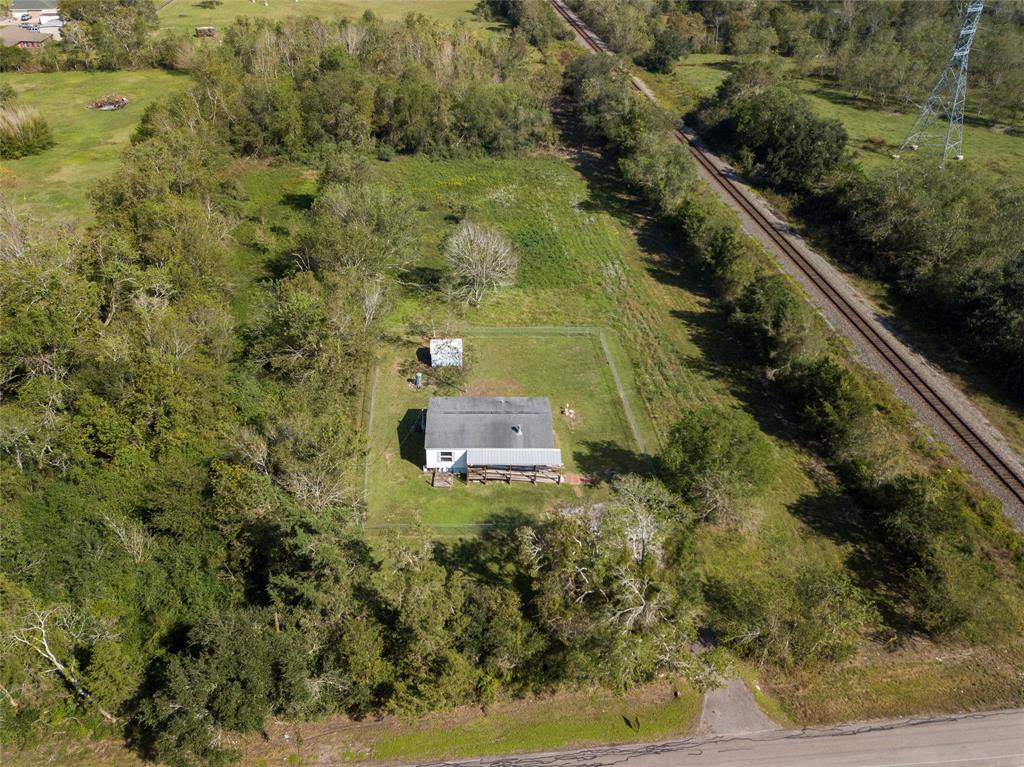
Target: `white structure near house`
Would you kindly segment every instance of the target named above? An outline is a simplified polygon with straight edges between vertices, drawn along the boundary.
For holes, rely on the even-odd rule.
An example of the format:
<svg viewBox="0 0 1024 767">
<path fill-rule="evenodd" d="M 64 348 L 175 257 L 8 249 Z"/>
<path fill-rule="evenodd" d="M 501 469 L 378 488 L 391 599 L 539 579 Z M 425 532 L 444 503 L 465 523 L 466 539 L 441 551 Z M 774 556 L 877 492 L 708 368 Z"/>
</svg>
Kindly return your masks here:
<svg viewBox="0 0 1024 767">
<path fill-rule="evenodd" d="M 426 412 L 425 439 L 426 464 L 423 469 L 472 475 L 477 470 L 492 468 L 514 473 L 545 471 L 556 471 L 562 467 L 561 451 L 555 447 L 551 405 L 548 397 L 431 397 Z"/>
<path fill-rule="evenodd" d="M 452 339 L 431 339 L 429 343 L 430 363 L 432 367 L 463 367 L 463 342 L 461 338 Z"/>
</svg>

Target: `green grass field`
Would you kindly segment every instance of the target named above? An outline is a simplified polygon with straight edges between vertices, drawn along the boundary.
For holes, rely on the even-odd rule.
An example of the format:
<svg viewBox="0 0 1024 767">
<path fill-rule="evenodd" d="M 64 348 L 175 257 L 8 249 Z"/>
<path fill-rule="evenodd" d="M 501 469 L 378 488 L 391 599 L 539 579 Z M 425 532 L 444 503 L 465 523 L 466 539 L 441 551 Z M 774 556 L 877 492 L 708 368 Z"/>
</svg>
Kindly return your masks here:
<svg viewBox="0 0 1024 767">
<path fill-rule="evenodd" d="M 196 26 L 213 25 L 220 31 L 241 15 L 275 20 L 294 15 L 313 15 L 325 20 L 360 17 L 367 9 L 386 19 L 399 19 L 413 11 L 445 21 L 463 20 L 474 25 L 482 24 L 479 18 L 471 14 L 476 2 L 472 0 L 265 0 L 224 0 L 213 8 L 203 8 L 197 0 L 172 0 L 158 11 L 161 28 L 191 33 Z"/>
<path fill-rule="evenodd" d="M 674 682 L 660 681 L 617 694 L 601 690 L 565 691 L 513 701 L 497 701 L 482 711 L 477 705 L 433 714 L 417 719 L 393 716 L 355 721 L 337 715 L 318 721 L 268 720 L 263 734 L 230 739 L 241 754 L 239 764 L 254 767 L 334 765 L 367 762 L 378 764 L 421 763 L 476 756 L 509 754 L 683 737 L 693 732 L 701 709 L 702 694 L 682 680 Z M 47 742 L 9 756 L 8 761 L 21 767 L 88 764 L 94 767 L 141 767 L 151 764 L 114 741 L 54 738 Z"/>
<path fill-rule="evenodd" d="M 582 489 L 570 486 L 457 482 L 453 488 L 431 488 L 430 475 L 423 472 L 423 434 L 414 428 L 431 395 L 548 396 L 552 403 L 556 444 L 561 449 L 566 472 L 593 474 L 639 470 L 644 467 L 596 335 L 505 335 L 459 331 L 464 340 L 468 371 L 463 390 L 429 384 L 418 392 L 400 370 L 402 361 L 414 360 L 417 344 L 413 341 L 394 346 L 378 365 L 374 414 L 370 429 L 368 530 L 419 521 L 441 534 L 465 531 L 499 513 L 535 513 L 555 504 L 571 502 Z M 561 414 L 560 407 L 568 403 L 576 414 L 571 419 Z"/>
<path fill-rule="evenodd" d="M 0 183 L 18 208 L 40 222 L 51 224 L 62 220 L 91 218 L 86 194 L 96 181 L 116 171 L 120 158 L 145 108 L 154 100 L 187 86 L 188 77 L 157 70 L 111 72 L 63 72 L 28 74 L 4 73 L 3 78 L 18 94 L 18 103 L 37 109 L 49 122 L 56 144 L 41 154 L 16 160 L 5 160 L 0 168 Z M 87 108 L 92 101 L 111 93 L 128 97 L 129 104 L 122 110 L 106 112 Z"/>
<path fill-rule="evenodd" d="M 663 683 L 643 687 L 622 695 L 605 692 L 561 694 L 546 699 L 528 700 L 500 705 L 486 715 L 474 715 L 467 720 L 457 714 L 434 715 L 414 724 L 404 724 L 390 731 L 386 730 L 374 742 L 367 756 L 384 761 L 409 761 L 426 758 L 461 758 L 488 754 L 543 751 L 595 744 L 657 740 L 682 736 L 692 732 L 700 713 L 701 695 L 686 683 L 672 687 Z M 626 724 L 626 719 L 639 722 L 639 728 L 634 730 Z M 674 698 L 673 689 L 680 693 Z"/>
<path fill-rule="evenodd" d="M 911 127 L 916 116 L 912 113 L 897 113 L 878 110 L 865 100 L 821 80 L 806 78 L 799 81 L 800 89 L 819 115 L 840 120 L 848 132 L 848 146 L 865 167 L 870 169 L 892 162 L 891 154 L 897 150 Z M 694 106 L 698 98 L 711 93 L 728 74 L 734 62 L 734 57 L 718 54 L 693 54 L 677 64 L 671 74 L 659 75 L 643 71 L 637 72 L 654 90 L 662 104 L 679 115 Z M 964 153 L 966 158 L 994 176 L 1024 178 L 1024 136 L 1007 134 L 975 120 L 968 115 L 964 130 Z"/>
</svg>

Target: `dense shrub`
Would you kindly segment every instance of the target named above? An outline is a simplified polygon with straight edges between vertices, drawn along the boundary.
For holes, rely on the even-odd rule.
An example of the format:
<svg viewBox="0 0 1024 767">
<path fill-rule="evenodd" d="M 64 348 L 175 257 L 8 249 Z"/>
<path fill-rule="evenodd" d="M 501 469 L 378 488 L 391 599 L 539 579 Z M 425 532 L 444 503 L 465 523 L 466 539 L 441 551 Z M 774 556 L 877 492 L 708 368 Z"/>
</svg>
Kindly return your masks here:
<svg viewBox="0 0 1024 767">
<path fill-rule="evenodd" d="M 632 57 L 644 54 L 652 44 L 650 26 L 654 5 L 643 0 L 580 0 L 574 4 L 579 15 L 611 49 L 627 57 Z"/>
<path fill-rule="evenodd" d="M 840 121 L 817 117 L 807 102 L 787 84 L 781 76 L 771 68 L 755 62 L 742 67 L 723 82 L 713 96 L 702 101 L 692 118 L 712 140 L 742 158 L 749 157 L 747 163 L 763 174 L 770 183 L 784 189 L 806 189 L 814 186 L 838 166 L 843 157 L 847 135 Z"/>
<path fill-rule="evenodd" d="M 595 55 L 578 56 L 565 69 L 566 89 L 572 98 L 576 114 L 584 128 L 592 137 L 609 142 L 619 154 L 630 155 L 639 142 L 649 134 L 653 126 L 664 122 L 647 102 L 638 99 L 630 84 L 628 74 L 610 57 Z"/>
<path fill-rule="evenodd" d="M 1024 187 L 1013 181 L 993 183 L 965 166 L 940 168 L 930 163 L 900 162 L 885 170 L 868 175 L 848 173 L 832 190 L 807 203 L 808 215 L 831 236 L 834 247 L 853 266 L 894 283 L 901 294 L 919 309 L 930 325 L 958 339 L 966 356 L 987 362 L 987 368 L 1016 392 L 1024 395 L 1024 293 L 1019 288 L 1024 280 Z"/>
<path fill-rule="evenodd" d="M 766 487 L 773 477 L 775 466 L 775 450 L 750 416 L 740 411 L 714 406 L 701 406 L 686 413 L 668 435 L 661 457 L 667 483 L 683 497 L 692 503 L 708 518 L 732 521 L 741 517 L 737 504 Z"/>
<path fill-rule="evenodd" d="M 572 38 L 572 32 L 546 0 L 481 0 L 479 5 L 496 14 L 505 18 L 528 38 L 531 44 L 541 46 L 552 40 L 568 40 Z"/>
<path fill-rule="evenodd" d="M 861 490 L 865 505 L 882 535 L 882 541 L 893 560 L 911 606 L 909 618 L 920 629 L 933 634 L 945 634 L 955 631 L 976 631 L 979 625 L 999 624 L 1004 629 L 1014 630 L 1021 622 L 1020 610 L 1006 602 L 993 570 L 993 561 L 982 540 L 981 529 L 977 523 L 980 507 L 985 503 L 967 488 L 958 476 L 936 472 L 930 475 L 914 474 L 902 475 Z"/>
<path fill-rule="evenodd" d="M 863 631 L 877 618 L 865 596 L 841 569 L 822 565 L 806 565 L 794 571 L 773 571 L 757 574 L 736 572 L 728 575 L 715 575 L 707 582 L 706 591 L 711 611 L 710 622 L 721 639 L 744 656 L 762 664 L 769 663 L 786 667 L 840 661 L 850 656 L 857 648 Z"/>
<path fill-rule="evenodd" d="M 0 48 L 0 72 L 11 72 L 26 69 L 32 61 L 32 53 L 28 50 L 13 46 L 2 45 Z"/>
<path fill-rule="evenodd" d="M 820 350 L 821 335 L 814 330 L 815 319 L 812 308 L 787 277 L 777 274 L 760 276 L 751 282 L 736 299 L 730 321 L 747 341 L 759 361 L 766 365 L 771 377 L 812 357 Z"/>
<path fill-rule="evenodd" d="M 832 356 L 825 356 L 797 367 L 787 382 L 794 408 L 801 420 L 802 425 L 812 437 L 820 441 L 829 455 L 839 458 L 849 456 L 868 436 L 872 427 L 873 402 L 869 391 L 850 367 Z"/>
<path fill-rule="evenodd" d="M 34 109 L 18 106 L 0 107 L 0 158 L 13 159 L 40 153 L 50 147 L 55 143 L 48 123 Z"/>
</svg>

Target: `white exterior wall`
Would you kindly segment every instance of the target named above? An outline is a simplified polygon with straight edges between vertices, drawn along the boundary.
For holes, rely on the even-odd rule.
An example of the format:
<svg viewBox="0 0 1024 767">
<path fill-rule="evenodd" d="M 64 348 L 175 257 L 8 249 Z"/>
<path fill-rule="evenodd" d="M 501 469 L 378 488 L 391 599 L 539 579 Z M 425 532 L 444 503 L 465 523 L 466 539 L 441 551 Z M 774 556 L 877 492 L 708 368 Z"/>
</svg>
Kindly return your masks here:
<svg viewBox="0 0 1024 767">
<path fill-rule="evenodd" d="M 444 469 L 459 473 L 463 473 L 467 470 L 466 458 L 467 452 L 465 448 L 461 449 L 454 448 L 450 449 L 427 449 L 425 469 Z M 441 452 L 448 452 L 452 453 L 452 461 L 441 461 Z"/>
<path fill-rule="evenodd" d="M 458 473 L 464 473 L 468 466 L 468 459 L 472 452 L 474 465 L 531 467 L 536 465 L 555 466 L 562 466 L 561 452 L 557 449 L 514 449 L 427 449 L 425 469 L 444 469 Z M 441 460 L 441 454 L 451 452 L 451 461 Z"/>
</svg>

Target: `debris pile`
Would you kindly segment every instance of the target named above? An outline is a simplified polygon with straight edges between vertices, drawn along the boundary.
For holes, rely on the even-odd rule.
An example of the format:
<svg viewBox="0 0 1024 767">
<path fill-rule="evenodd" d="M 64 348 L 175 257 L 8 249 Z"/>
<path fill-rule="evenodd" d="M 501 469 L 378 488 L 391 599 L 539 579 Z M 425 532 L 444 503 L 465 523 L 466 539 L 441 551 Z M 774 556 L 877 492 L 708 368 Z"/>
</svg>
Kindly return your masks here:
<svg viewBox="0 0 1024 767">
<path fill-rule="evenodd" d="M 113 111 L 122 109 L 129 103 L 126 97 L 118 95 L 108 95 L 94 101 L 89 106 L 89 108 L 96 109 L 103 111 Z"/>
</svg>

